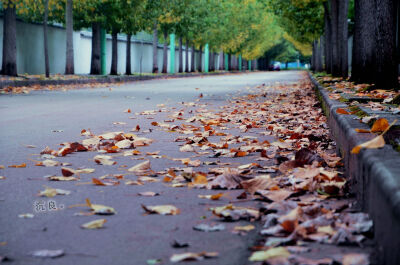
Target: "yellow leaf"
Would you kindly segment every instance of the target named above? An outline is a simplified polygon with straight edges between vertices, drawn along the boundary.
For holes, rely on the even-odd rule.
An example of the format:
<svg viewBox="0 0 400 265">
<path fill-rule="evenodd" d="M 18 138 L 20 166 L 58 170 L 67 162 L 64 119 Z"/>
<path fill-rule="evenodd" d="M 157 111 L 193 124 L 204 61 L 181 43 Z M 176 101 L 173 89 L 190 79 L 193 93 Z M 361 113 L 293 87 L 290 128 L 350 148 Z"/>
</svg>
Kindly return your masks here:
<svg viewBox="0 0 400 265">
<path fill-rule="evenodd" d="M 236 231 L 243 231 L 248 232 L 255 229 L 255 226 L 253 225 L 247 225 L 245 226 L 235 226 L 234 229 Z"/>
<path fill-rule="evenodd" d="M 86 200 L 86 205 L 91 208 L 94 213 L 96 214 L 103 215 L 112 215 L 116 213 L 114 209 L 111 207 L 106 206 L 97 204 L 92 204 L 88 198 Z"/>
<path fill-rule="evenodd" d="M 290 254 L 288 250 L 286 248 L 282 247 L 276 247 L 278 248 L 273 248 L 269 249 L 266 251 L 257 251 L 252 254 L 249 259 L 251 261 L 265 261 L 272 258 L 281 257 L 286 258 L 290 256 Z"/>
<path fill-rule="evenodd" d="M 172 205 L 166 205 L 148 206 L 142 205 L 142 208 L 147 212 L 152 214 L 157 213 L 155 214 L 166 215 L 176 215 L 180 213 L 180 210 L 174 206 Z"/>
<path fill-rule="evenodd" d="M 104 224 L 107 220 L 105 219 L 98 219 L 84 224 L 80 226 L 83 228 L 88 229 L 95 229 L 102 228 Z"/>
<path fill-rule="evenodd" d="M 379 135 L 371 140 L 359 145 L 355 146 L 351 151 L 352 154 L 358 154 L 362 148 L 373 149 L 381 148 L 384 147 L 385 143 L 384 139 L 382 135 Z"/>
</svg>

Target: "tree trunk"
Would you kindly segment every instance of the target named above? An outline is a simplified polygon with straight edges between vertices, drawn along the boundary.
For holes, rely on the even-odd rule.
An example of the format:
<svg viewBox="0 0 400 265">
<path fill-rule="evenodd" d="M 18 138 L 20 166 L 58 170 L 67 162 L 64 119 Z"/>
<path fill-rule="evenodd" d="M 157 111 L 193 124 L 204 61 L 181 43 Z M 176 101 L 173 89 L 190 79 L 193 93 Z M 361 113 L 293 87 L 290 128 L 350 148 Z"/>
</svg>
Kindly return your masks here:
<svg viewBox="0 0 400 265">
<path fill-rule="evenodd" d="M 208 53 L 210 54 L 210 59 L 208 68 L 210 72 L 213 72 L 214 70 L 214 53 L 212 52 Z"/>
<path fill-rule="evenodd" d="M 100 32 L 101 28 L 100 27 L 100 23 L 96 22 L 92 24 L 92 41 L 91 62 L 91 67 L 90 74 L 94 75 L 98 75 L 101 74 L 100 49 Z"/>
<path fill-rule="evenodd" d="M 316 69 L 314 69 L 318 72 L 322 72 L 323 71 L 322 56 L 322 44 L 321 40 L 317 40 L 316 43 L 316 54 L 315 63 Z M 347 57 L 347 52 L 346 55 Z"/>
<path fill-rule="evenodd" d="M 153 32 L 153 67 L 152 72 L 154 73 L 158 73 L 158 37 L 158 31 L 157 22 L 154 23 Z"/>
<path fill-rule="evenodd" d="M 221 50 L 219 54 L 219 70 L 223 71 L 224 69 L 224 54 L 222 50 Z"/>
<path fill-rule="evenodd" d="M 375 13 L 377 17 L 376 40 L 377 44 L 375 49 L 376 53 L 376 79 L 375 84 L 377 88 L 390 89 L 396 88 L 399 86 L 398 79 L 398 72 L 396 45 L 396 13 L 395 5 L 393 0 L 376 0 Z"/>
<path fill-rule="evenodd" d="M 243 60 L 243 70 L 246 71 L 248 70 L 248 60 Z"/>
<path fill-rule="evenodd" d="M 332 57 L 332 75 L 335 76 L 340 76 L 341 74 L 341 63 L 339 51 L 339 44 L 338 23 L 339 3 L 337 3 L 341 0 L 330 0 L 331 8 L 330 12 L 331 18 L 331 29 Z"/>
<path fill-rule="evenodd" d="M 231 71 L 232 69 L 232 63 L 231 60 L 232 62 L 232 58 L 231 54 L 228 54 L 228 70 Z"/>
<path fill-rule="evenodd" d="M 183 72 L 183 57 L 182 42 L 182 37 L 179 37 L 179 56 L 178 61 L 179 59 L 179 65 L 178 72 L 181 73 Z"/>
<path fill-rule="evenodd" d="M 315 39 L 312 43 L 312 50 L 311 59 L 310 70 L 314 72 L 316 69 L 316 59 L 315 61 L 316 57 L 316 42 Z"/>
<path fill-rule="evenodd" d="M 112 33 L 112 57 L 111 66 L 110 75 L 118 75 L 118 32 L 114 31 Z"/>
<path fill-rule="evenodd" d="M 325 31 L 325 35 L 324 33 L 325 39 L 324 45 L 325 57 L 325 69 L 328 74 L 332 74 L 332 41 L 331 24 L 331 20 L 328 2 L 324 2 L 324 11 Z"/>
<path fill-rule="evenodd" d="M 131 34 L 127 34 L 126 54 L 126 69 L 125 73 L 126 75 L 130 75 L 132 74 L 131 67 Z"/>
<path fill-rule="evenodd" d="M 48 36 L 47 32 L 48 14 L 48 0 L 45 0 L 44 7 L 45 8 L 44 15 L 43 27 L 44 39 L 44 47 L 45 65 L 45 76 L 48 78 L 50 76 L 49 69 L 49 64 L 48 45 Z"/>
<path fill-rule="evenodd" d="M 340 67 L 340 75 L 343 79 L 348 77 L 348 1 L 350 0 L 341 0 L 339 1 L 338 16 L 338 35 L 339 43 Z"/>
<path fill-rule="evenodd" d="M 166 29 L 165 28 L 163 35 L 164 33 L 164 37 L 163 54 L 163 62 L 162 73 L 167 73 L 167 62 L 168 56 L 167 51 L 168 53 L 167 45 L 168 45 L 167 41 L 168 33 Z"/>
<path fill-rule="evenodd" d="M 199 58 L 198 71 L 201 72 L 202 72 L 202 45 L 200 45 L 199 49 L 198 53 L 199 51 Z"/>
<path fill-rule="evenodd" d="M 355 0 L 355 14 L 354 31 L 352 57 L 352 72 L 351 77 L 352 81 L 360 83 L 375 83 L 375 30 L 376 21 L 375 12 L 375 0 Z"/>
<path fill-rule="evenodd" d="M 191 70 L 189 71 L 194 72 L 195 72 L 195 46 L 193 43 L 192 47 L 191 58 L 191 68 L 190 66 Z"/>
<path fill-rule="evenodd" d="M 189 41 L 190 40 L 186 39 L 185 56 L 185 72 L 187 72 L 188 74 L 189 70 Z"/>
<path fill-rule="evenodd" d="M 66 10 L 65 14 L 66 24 L 66 61 L 65 74 L 74 74 L 74 58 L 73 37 L 73 0 L 67 0 L 66 3 Z"/>
<path fill-rule="evenodd" d="M 13 76 L 17 76 L 16 50 L 16 14 L 15 5 L 10 3 L 4 10 L 3 39 L 2 67 L 1 74 L 6 75 Z"/>
</svg>

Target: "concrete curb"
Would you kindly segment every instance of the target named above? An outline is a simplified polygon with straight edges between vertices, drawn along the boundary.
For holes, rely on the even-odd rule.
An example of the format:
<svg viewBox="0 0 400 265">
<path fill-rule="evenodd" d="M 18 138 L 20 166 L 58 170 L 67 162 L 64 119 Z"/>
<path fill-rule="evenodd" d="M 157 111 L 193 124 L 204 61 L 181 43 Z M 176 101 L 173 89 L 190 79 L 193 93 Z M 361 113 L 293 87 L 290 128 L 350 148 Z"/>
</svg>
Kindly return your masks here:
<svg viewBox="0 0 400 265">
<path fill-rule="evenodd" d="M 80 84 L 103 83 L 107 83 L 130 82 L 148 80 L 158 79 L 173 78 L 181 78 L 194 77 L 205 76 L 224 75 L 229 74 L 246 73 L 244 72 L 235 71 L 233 72 L 223 72 L 201 73 L 170 74 L 160 75 L 153 76 L 149 75 L 121 76 L 103 76 L 77 79 L 61 80 L 12 80 L 0 81 L 0 90 L 9 87 L 18 87 L 38 85 L 42 86 L 51 85 L 65 85 Z"/>
<path fill-rule="evenodd" d="M 351 115 L 341 115 L 336 113 L 336 109 L 340 107 L 347 107 L 347 105 L 335 100 L 330 99 L 328 91 L 309 73 L 310 78 L 323 107 L 324 112 L 328 118 L 328 123 L 334 138 L 341 153 L 344 158 L 345 169 L 347 177 L 351 182 L 352 190 L 356 194 L 358 203 L 362 210 L 369 213 L 374 223 L 374 239 L 378 246 L 378 255 L 379 264 L 399 264 L 400 260 L 400 154 L 388 145 L 381 149 L 370 149 L 362 150 L 359 155 L 355 155 L 350 153 L 353 147 L 374 137 L 373 134 L 356 133 L 354 129 L 359 128 L 369 129 L 368 126 L 354 119 L 357 116 Z"/>
</svg>

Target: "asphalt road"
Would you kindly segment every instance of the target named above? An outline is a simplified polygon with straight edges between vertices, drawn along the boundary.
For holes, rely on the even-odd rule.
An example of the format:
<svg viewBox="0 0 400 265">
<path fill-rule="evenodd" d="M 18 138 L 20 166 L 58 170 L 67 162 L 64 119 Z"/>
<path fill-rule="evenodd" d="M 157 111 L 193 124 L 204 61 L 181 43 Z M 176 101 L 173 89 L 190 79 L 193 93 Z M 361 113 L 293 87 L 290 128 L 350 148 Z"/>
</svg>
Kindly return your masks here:
<svg viewBox="0 0 400 265">
<path fill-rule="evenodd" d="M 161 259 L 164 264 L 169 264 L 169 258 L 173 253 L 212 251 L 219 251 L 219 257 L 196 262 L 196 264 L 247 264 L 250 252 L 248 248 L 256 243 L 257 233 L 253 231 L 243 237 L 232 233 L 233 226 L 249 224 L 247 222 L 225 223 L 226 230 L 210 233 L 194 231 L 192 227 L 199 223 L 218 224 L 219 220 L 210 213 L 209 207 L 227 204 L 231 198 L 223 198 L 219 201 L 211 201 L 198 198 L 197 194 L 213 194 L 219 191 L 210 190 L 167 187 L 163 182 L 151 183 L 141 186 L 122 185 L 114 186 L 75 185 L 80 182 L 49 182 L 42 176 L 60 174 L 60 167 L 38 167 L 30 159 L 42 160 L 37 154 L 46 146 L 57 149 L 60 143 L 84 140 L 80 134 L 80 130 L 89 128 L 96 134 L 112 131 L 129 131 L 137 125 L 144 131 L 152 127 L 150 123 L 154 121 L 162 122 L 172 113 L 159 113 L 152 119 L 142 115 L 134 115 L 135 112 L 158 109 L 157 104 L 165 104 L 171 111 L 185 109 L 185 117 L 189 117 L 190 107 L 184 106 L 181 102 L 195 102 L 203 94 L 199 102 L 208 104 L 207 109 L 217 110 L 236 94 L 248 93 L 248 89 L 264 83 L 295 82 L 301 77 L 299 72 L 261 73 L 145 81 L 90 89 L 86 88 L 66 91 L 37 91 L 22 95 L 0 95 L 0 164 L 5 166 L 0 172 L 6 179 L 0 180 L 0 245 L 0 255 L 13 259 L 13 264 L 145 264 L 148 259 Z M 129 157 L 117 157 L 118 164 L 113 166 L 98 165 L 91 159 L 98 153 L 92 152 L 82 152 L 68 155 L 54 160 L 71 163 L 72 168 L 84 167 L 95 168 L 94 174 L 82 175 L 81 182 L 88 182 L 92 177 L 125 172 L 121 165 L 132 166 L 140 162 Z M 73 216 L 86 208 L 67 208 L 72 205 L 84 203 L 85 198 L 90 198 L 92 202 L 114 207 L 118 214 L 104 217 L 107 221 L 103 229 L 85 230 L 80 228 L 81 224 L 103 217 L 95 216 Z M 182 158 L 189 156 L 179 151 L 178 143 L 172 141 L 180 135 L 155 130 L 140 135 L 156 140 L 148 147 L 137 148 L 143 152 L 156 151 L 171 157 Z M 65 209 L 36 213 L 33 208 L 35 201 L 47 201 L 51 198 L 40 198 L 36 195 L 46 185 L 71 191 L 70 195 L 52 197 L 58 206 L 63 205 Z M 174 204 L 182 212 L 175 216 L 145 215 L 141 205 Z M 41 249 L 63 249 L 66 255 L 55 259 L 41 259 L 30 257 L 29 252 Z M 183 165 L 171 160 L 150 158 L 153 171 L 163 170 L 169 167 Z M 175 249 L 170 246 L 174 239 L 191 244 L 187 249 Z M 136 194 L 143 191 L 157 191 L 161 196 L 151 197 L 141 197 Z M 238 165 L 253 162 L 250 157 L 229 159 Z M 8 168 L 8 165 L 26 163 L 27 168 Z M 18 214 L 33 213 L 35 218 L 19 218 Z M 231 191 L 232 200 L 241 191 Z M 200 157 L 202 161 L 223 159 Z M 114 125 L 113 122 L 126 122 L 126 125 Z M 129 114 L 122 111 L 129 108 L 133 111 Z M 37 148 L 26 148 L 32 144 Z M 253 201 L 247 205 L 256 205 Z M 203 165 L 199 170 L 207 168 Z"/>
</svg>

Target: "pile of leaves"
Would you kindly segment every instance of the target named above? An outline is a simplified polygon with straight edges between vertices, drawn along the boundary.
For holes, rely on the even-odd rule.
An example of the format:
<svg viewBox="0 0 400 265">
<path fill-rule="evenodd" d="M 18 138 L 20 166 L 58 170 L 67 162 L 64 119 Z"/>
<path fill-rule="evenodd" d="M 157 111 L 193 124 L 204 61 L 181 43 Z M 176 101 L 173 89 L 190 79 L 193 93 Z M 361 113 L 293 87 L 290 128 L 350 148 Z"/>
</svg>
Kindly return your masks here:
<svg viewBox="0 0 400 265">
<path fill-rule="evenodd" d="M 203 199 L 225 201 L 226 205 L 209 208 L 210 212 L 221 221 L 235 222 L 240 220 L 250 222 L 261 222 L 262 228 L 259 232 L 265 238 L 253 247 L 254 253 L 249 257 L 250 261 L 268 262 L 268 264 L 331 264 L 335 263 L 350 264 L 368 264 L 369 255 L 357 253 L 327 257 L 321 260 L 308 258 L 302 254 L 310 251 L 310 242 L 339 245 L 346 244 L 361 245 L 368 236 L 373 224 L 366 214 L 352 211 L 348 196 L 348 183 L 342 172 L 341 158 L 336 155 L 335 142 L 330 139 L 327 121 L 314 94 L 310 80 L 305 76 L 301 82 L 284 84 L 262 84 L 230 99 L 216 111 L 211 109 L 201 93 L 196 102 L 182 102 L 182 108 L 168 108 L 162 103 L 156 109 L 135 113 L 135 116 L 152 117 L 163 114 L 168 116 L 161 122 L 150 122 L 151 129 L 145 131 L 135 124 L 130 132 L 119 131 L 96 134 L 88 129 L 81 130 L 82 140 L 63 143 L 59 149 L 44 148 L 41 153 L 43 161 L 37 161 L 36 166 L 61 166 L 62 176 L 48 176 L 49 181 L 80 181 L 80 174 L 93 173 L 91 169 L 72 169 L 54 160 L 59 157 L 72 155 L 76 152 L 98 152 L 93 158 L 93 163 L 105 166 L 117 165 L 120 156 L 131 156 L 144 161 L 126 169 L 127 174 L 111 174 L 92 179 L 89 184 L 101 186 L 114 186 L 125 180 L 125 185 L 149 185 L 153 182 L 164 182 L 169 188 L 180 188 L 184 187 L 219 191 L 213 194 L 198 196 Z M 159 152 L 145 152 L 140 148 L 154 144 L 154 140 L 137 134 L 154 130 L 175 134 L 174 140 L 183 158 L 173 158 Z M 157 214 L 174 216 L 182 213 L 175 205 L 142 205 L 143 213 L 148 215 Z M 88 212 L 77 213 L 81 215 L 112 215 L 117 213 L 112 207 L 94 204 L 89 199 L 82 206 L 90 208 Z M 188 253 L 171 255 L 171 262 L 219 257 L 217 252 Z M 168 159 L 177 165 L 160 171 L 152 171 L 150 159 Z M 69 195 L 68 191 L 47 187 L 45 191 L 39 192 L 40 196 Z M 81 225 L 86 229 L 101 229 L 107 220 L 99 219 Z M 234 232 L 242 235 L 256 228 L 252 224 L 235 227 Z M 201 231 L 222 231 L 225 227 L 203 225 L 193 229 Z M 233 189 L 241 189 L 242 193 L 232 202 L 226 194 Z M 239 204 L 244 201 L 254 201 L 254 207 L 244 207 Z M 143 192 L 140 196 L 159 196 L 154 192 Z M 239 164 L 234 162 L 247 158 L 251 163 Z M 128 108 L 125 113 L 132 115 L 132 111 Z"/>
</svg>

